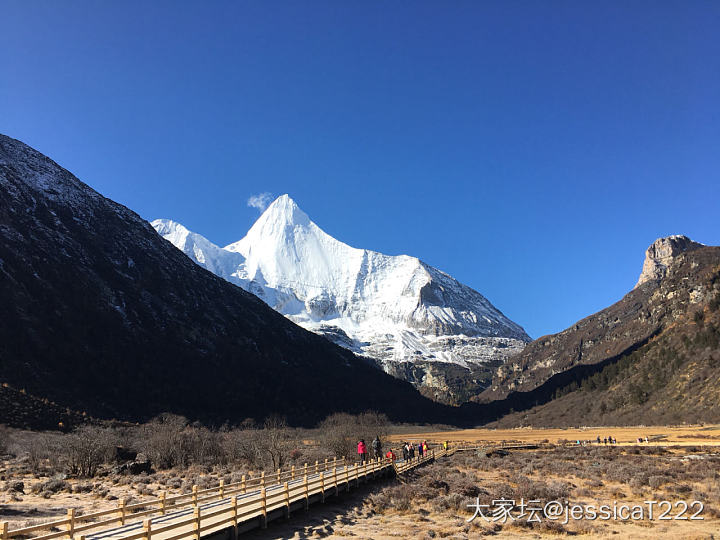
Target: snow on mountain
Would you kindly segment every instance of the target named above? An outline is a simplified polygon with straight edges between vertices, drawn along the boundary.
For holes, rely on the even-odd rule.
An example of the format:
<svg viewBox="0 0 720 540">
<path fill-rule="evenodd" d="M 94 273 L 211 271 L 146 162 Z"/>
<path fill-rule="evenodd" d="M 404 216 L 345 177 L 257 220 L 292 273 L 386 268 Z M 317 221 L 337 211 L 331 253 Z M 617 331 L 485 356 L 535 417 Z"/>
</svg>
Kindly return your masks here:
<svg viewBox="0 0 720 540">
<path fill-rule="evenodd" d="M 159 233 L 203 267 L 251 292 L 301 326 L 324 335 L 343 346 L 377 360 L 388 372 L 394 362 L 446 362 L 467 368 L 472 364 L 501 363 L 511 354 L 520 350 L 529 339 L 521 327 L 507 318 L 478 292 L 414 257 L 405 255 L 391 256 L 346 245 L 325 233 L 306 215 L 288 195 L 282 195 L 271 204 L 242 239 L 222 248 L 171 220 L 156 220 L 151 223 Z"/>
</svg>

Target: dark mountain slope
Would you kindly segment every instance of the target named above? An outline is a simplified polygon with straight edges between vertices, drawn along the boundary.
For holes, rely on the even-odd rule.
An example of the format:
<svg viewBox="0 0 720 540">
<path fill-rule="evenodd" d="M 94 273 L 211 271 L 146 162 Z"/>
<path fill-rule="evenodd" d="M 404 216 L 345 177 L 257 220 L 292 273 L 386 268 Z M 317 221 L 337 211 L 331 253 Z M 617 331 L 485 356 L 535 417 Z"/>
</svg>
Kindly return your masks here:
<svg viewBox="0 0 720 540">
<path fill-rule="evenodd" d="M 273 412 L 285 413 L 293 423 L 311 423 L 333 411 L 380 410 L 399 420 L 430 421 L 443 419 L 447 410 L 420 396 L 409 384 L 396 380 L 325 339 L 297 327 L 254 296 L 200 268 L 168 242 L 132 211 L 98 194 L 48 158 L 19 141 L 0 135 L 0 374 L 0 380 L 57 403 L 99 417 L 141 420 L 167 410 L 208 422 L 239 421 L 247 417 L 261 418 Z M 8 416 L 0 411 L 0 423 L 13 421 Z"/>
</svg>

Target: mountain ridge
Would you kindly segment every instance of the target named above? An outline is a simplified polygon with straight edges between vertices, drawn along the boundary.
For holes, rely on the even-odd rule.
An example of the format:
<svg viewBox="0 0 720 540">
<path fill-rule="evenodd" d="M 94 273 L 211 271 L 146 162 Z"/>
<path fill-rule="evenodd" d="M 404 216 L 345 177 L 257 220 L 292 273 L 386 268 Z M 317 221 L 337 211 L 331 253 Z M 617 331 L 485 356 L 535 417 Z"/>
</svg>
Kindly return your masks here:
<svg viewBox="0 0 720 540">
<path fill-rule="evenodd" d="M 584 318 L 559 333 L 541 337 L 531 343 L 520 353 L 496 371 L 492 385 L 478 397 L 477 401 L 486 402 L 505 398 L 514 393 L 532 392 L 556 378 L 565 385 L 571 381 L 559 375 L 584 366 L 583 376 L 591 376 L 592 366 L 600 366 L 621 360 L 639 349 L 643 350 L 669 331 L 676 331 L 679 326 L 686 326 L 689 315 L 700 307 L 711 304 L 720 292 L 720 247 L 706 246 L 681 235 L 657 239 L 648 249 L 639 284 L 616 303 L 594 314 Z M 662 269 L 658 272 L 651 270 L 658 258 L 662 259 Z"/>
</svg>

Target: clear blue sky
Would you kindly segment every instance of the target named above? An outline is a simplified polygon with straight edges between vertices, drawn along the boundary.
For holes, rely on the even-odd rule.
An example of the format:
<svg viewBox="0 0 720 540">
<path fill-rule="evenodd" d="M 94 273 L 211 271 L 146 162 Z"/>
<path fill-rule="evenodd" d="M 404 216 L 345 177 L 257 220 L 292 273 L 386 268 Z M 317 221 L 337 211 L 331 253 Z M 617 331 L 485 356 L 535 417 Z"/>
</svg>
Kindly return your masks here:
<svg viewBox="0 0 720 540">
<path fill-rule="evenodd" d="M 415 255 L 477 289 L 534 337 L 559 330 L 621 298 L 636 282 L 647 246 L 658 237 L 680 232 L 706 244 L 720 244 L 720 3 L 711 1 L 588 1 L 402 2 L 288 1 L 228 2 L 50 1 L 2 0 L 0 42 L 0 131 L 38 148 L 99 191 L 149 218 L 171 217 L 221 245 L 241 238 L 259 213 L 246 205 L 251 194 L 288 192 L 321 228 L 347 243 L 388 253 Z"/>
</svg>

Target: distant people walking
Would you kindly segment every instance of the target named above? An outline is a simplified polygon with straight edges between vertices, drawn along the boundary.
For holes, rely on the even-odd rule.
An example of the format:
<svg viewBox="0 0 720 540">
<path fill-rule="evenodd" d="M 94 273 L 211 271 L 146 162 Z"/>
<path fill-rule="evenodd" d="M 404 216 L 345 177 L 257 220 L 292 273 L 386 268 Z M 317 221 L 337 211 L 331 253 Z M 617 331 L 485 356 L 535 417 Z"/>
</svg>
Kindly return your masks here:
<svg viewBox="0 0 720 540">
<path fill-rule="evenodd" d="M 409 456 L 409 450 L 407 442 L 404 442 L 402 446 L 402 450 L 403 460 L 406 461 L 408 460 Z"/>
<path fill-rule="evenodd" d="M 599 445 L 601 442 L 601 440 L 599 436 L 597 436 L 597 444 Z"/>
<path fill-rule="evenodd" d="M 358 443 L 357 447 L 357 451 L 359 456 L 360 462 L 363 463 L 368 460 L 367 459 L 367 448 L 365 443 L 364 440 L 360 440 Z"/>
<path fill-rule="evenodd" d="M 407 443 L 409 455 L 410 460 L 414 459 L 415 455 L 415 449 L 413 444 L 409 443 Z"/>
<path fill-rule="evenodd" d="M 448 442 L 447 440 L 443 442 L 443 448 L 446 452 L 449 448 L 449 440 Z"/>
<path fill-rule="evenodd" d="M 418 443 L 417 447 L 418 451 L 418 457 L 421 458 L 423 457 L 423 447 L 422 443 Z"/>
<path fill-rule="evenodd" d="M 374 440 L 371 442 L 374 455 L 374 458 L 377 459 L 381 457 L 382 455 L 382 447 L 381 442 L 379 438 L 379 436 L 376 436 Z"/>
<path fill-rule="evenodd" d="M 428 453 L 428 446 L 426 441 L 423 441 L 422 445 L 423 447 L 423 455 L 427 455 Z"/>
</svg>

